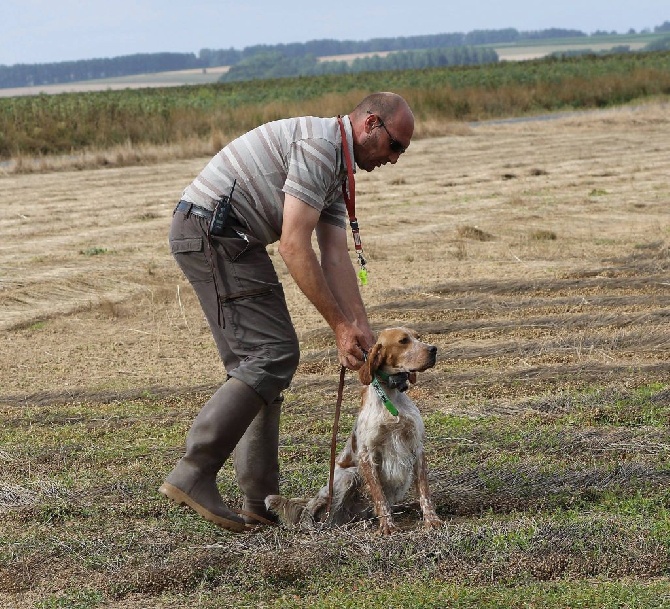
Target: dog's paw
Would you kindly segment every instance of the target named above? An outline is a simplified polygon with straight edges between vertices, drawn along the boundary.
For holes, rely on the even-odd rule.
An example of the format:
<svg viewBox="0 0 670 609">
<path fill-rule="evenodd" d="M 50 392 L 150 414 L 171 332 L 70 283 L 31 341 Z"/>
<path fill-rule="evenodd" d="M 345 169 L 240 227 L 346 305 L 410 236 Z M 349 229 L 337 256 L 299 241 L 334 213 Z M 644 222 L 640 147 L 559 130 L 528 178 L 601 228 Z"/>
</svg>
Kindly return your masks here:
<svg viewBox="0 0 670 609">
<path fill-rule="evenodd" d="M 387 520 L 385 519 L 380 522 L 380 526 L 378 531 L 379 535 L 384 536 L 388 536 L 399 531 L 398 526 L 391 520 Z"/>
<path fill-rule="evenodd" d="M 424 527 L 428 529 L 440 528 L 446 524 L 435 514 L 424 517 Z"/>
<path fill-rule="evenodd" d="M 299 523 L 303 512 L 308 501 L 307 499 L 291 499 L 278 495 L 268 495 L 265 500 L 265 505 L 268 510 L 276 514 L 282 524 L 294 525 Z"/>
</svg>

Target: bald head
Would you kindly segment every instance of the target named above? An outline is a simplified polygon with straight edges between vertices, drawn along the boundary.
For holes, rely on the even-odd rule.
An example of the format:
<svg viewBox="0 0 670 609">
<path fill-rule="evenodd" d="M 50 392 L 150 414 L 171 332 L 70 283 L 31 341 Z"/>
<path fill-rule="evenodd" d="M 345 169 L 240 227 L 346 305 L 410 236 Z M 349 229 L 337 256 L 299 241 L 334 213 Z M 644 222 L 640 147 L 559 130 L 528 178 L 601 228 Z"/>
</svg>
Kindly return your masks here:
<svg viewBox="0 0 670 609">
<path fill-rule="evenodd" d="M 368 172 L 387 163 L 396 163 L 401 154 L 408 148 L 414 131 L 414 116 L 406 100 L 400 95 L 390 92 L 376 92 L 363 99 L 349 115 L 351 120 L 354 143 L 354 154 L 357 165 Z"/>
<path fill-rule="evenodd" d="M 354 109 L 350 115 L 352 120 L 365 120 L 368 114 L 371 113 L 381 117 L 390 124 L 393 122 L 397 122 L 396 119 L 411 122 L 413 128 L 414 120 L 414 116 L 406 100 L 400 95 L 390 92 L 378 92 L 370 95 L 363 99 Z"/>
</svg>

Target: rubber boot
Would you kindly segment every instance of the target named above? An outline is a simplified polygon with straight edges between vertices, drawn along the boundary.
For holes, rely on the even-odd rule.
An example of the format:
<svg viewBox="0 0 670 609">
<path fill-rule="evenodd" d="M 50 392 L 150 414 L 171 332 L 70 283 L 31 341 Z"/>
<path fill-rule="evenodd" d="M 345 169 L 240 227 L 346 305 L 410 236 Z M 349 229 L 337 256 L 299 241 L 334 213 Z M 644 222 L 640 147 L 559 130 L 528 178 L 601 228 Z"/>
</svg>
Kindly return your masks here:
<svg viewBox="0 0 670 609">
<path fill-rule="evenodd" d="M 216 484 L 216 475 L 264 404 L 263 399 L 246 384 L 234 378 L 229 378 L 204 406 L 192 424 L 186 439 L 186 452 L 158 490 L 170 499 L 181 505 L 186 505 L 208 520 L 223 528 L 237 532 L 245 531 L 245 522 L 239 515 L 224 504 Z"/>
<path fill-rule="evenodd" d="M 279 493 L 279 464 L 278 455 L 280 411 L 283 400 L 281 396 L 271 403 L 263 407 L 250 425 L 236 447 L 234 453 L 234 464 L 238 484 L 244 496 L 242 516 L 247 525 L 252 526 L 260 524 L 274 524 L 278 522 L 277 515 L 266 508 L 265 497 Z M 247 514 L 258 515 L 259 519 Z"/>
</svg>

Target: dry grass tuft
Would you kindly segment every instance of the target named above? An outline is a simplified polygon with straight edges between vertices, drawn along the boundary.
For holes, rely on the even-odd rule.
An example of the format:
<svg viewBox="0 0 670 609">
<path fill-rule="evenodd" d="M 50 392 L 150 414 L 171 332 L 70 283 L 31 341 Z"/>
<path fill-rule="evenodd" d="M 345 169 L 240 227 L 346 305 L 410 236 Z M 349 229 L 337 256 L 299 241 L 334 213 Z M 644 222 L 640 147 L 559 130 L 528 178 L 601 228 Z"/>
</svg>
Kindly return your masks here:
<svg viewBox="0 0 670 609">
<path fill-rule="evenodd" d="M 552 241 L 557 239 L 557 235 L 554 231 L 550 230 L 542 229 L 531 231 L 530 236 L 531 240 L 538 241 Z"/>
<path fill-rule="evenodd" d="M 457 233 L 460 238 L 473 240 L 485 242 L 494 240 L 495 238 L 493 235 L 478 228 L 473 226 L 463 226 L 458 228 Z"/>
<path fill-rule="evenodd" d="M 446 136 L 457 137 L 468 137 L 476 135 L 474 129 L 466 122 L 448 121 L 430 118 L 426 118 L 417 122 L 414 136 L 418 139 Z"/>
</svg>

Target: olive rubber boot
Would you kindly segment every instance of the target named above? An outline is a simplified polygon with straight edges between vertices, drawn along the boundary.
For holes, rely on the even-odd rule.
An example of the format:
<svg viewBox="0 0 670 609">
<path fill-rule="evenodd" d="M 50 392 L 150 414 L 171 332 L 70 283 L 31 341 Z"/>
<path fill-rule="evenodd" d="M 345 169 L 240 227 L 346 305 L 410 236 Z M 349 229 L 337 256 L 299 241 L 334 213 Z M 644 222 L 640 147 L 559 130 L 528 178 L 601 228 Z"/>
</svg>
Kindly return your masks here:
<svg viewBox="0 0 670 609">
<path fill-rule="evenodd" d="M 283 398 L 280 396 L 271 403 L 263 407 L 250 425 L 236 447 L 233 455 L 237 482 L 244 496 L 242 516 L 247 525 L 274 524 L 278 521 L 277 515 L 266 508 L 265 497 L 279 493 L 279 464 L 278 455 L 280 411 Z M 254 519 L 253 514 L 260 517 Z"/>
<path fill-rule="evenodd" d="M 186 452 L 159 489 L 162 494 L 179 504 L 188 506 L 204 518 L 223 528 L 237 532 L 245 531 L 245 522 L 239 515 L 224 504 L 216 484 L 216 475 L 264 404 L 264 400 L 245 383 L 234 378 L 229 378 L 204 406 L 193 422 L 186 439 Z"/>
</svg>

